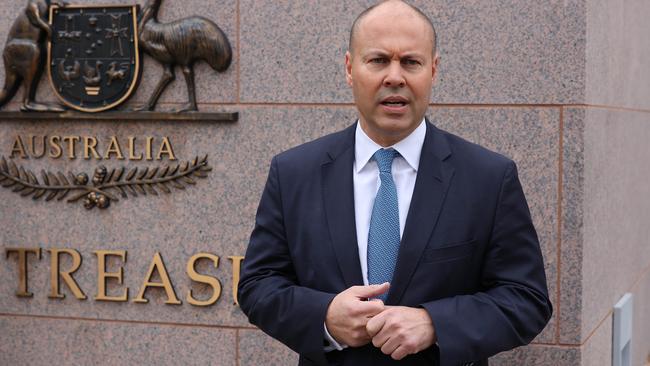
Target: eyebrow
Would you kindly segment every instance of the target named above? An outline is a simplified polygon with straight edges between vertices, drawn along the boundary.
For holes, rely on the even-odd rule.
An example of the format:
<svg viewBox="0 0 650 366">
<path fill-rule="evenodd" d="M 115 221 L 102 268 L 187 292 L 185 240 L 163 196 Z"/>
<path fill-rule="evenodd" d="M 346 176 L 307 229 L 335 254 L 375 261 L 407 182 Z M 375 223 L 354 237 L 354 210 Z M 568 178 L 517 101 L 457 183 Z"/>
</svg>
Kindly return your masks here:
<svg viewBox="0 0 650 366">
<path fill-rule="evenodd" d="M 366 52 L 361 55 L 363 59 L 366 59 L 370 57 L 377 56 L 384 57 L 388 57 L 391 55 L 387 52 L 382 50 L 376 49 L 370 49 L 370 50 Z M 410 51 L 404 53 L 400 55 L 399 56 L 400 59 L 409 58 L 424 58 L 425 56 L 424 54 L 416 52 Z"/>
</svg>

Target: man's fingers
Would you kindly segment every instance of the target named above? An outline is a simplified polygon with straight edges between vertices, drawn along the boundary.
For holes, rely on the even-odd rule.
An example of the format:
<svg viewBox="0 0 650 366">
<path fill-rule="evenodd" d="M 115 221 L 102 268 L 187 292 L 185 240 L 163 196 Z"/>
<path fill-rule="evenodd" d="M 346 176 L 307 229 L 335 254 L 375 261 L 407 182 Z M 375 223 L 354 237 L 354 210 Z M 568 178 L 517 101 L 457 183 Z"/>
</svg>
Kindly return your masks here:
<svg viewBox="0 0 650 366">
<path fill-rule="evenodd" d="M 394 350 L 391 354 L 391 357 L 395 360 L 400 360 L 409 354 L 404 346 L 399 346 L 398 348 Z"/>
<path fill-rule="evenodd" d="M 392 355 L 399 347 L 400 349 L 400 343 L 394 338 L 388 338 L 388 339 L 384 341 L 383 345 L 380 346 L 382 353 L 383 353 L 387 355 Z"/>
<path fill-rule="evenodd" d="M 354 304 L 356 309 L 355 314 L 358 315 L 362 315 L 366 317 L 372 317 L 377 315 L 381 313 L 385 309 L 384 305 L 382 301 L 359 301 Z"/>
<path fill-rule="evenodd" d="M 366 330 L 368 334 L 371 338 L 374 338 L 380 331 L 383 327 L 385 322 L 385 318 L 381 313 L 371 318 L 366 325 Z"/>
<path fill-rule="evenodd" d="M 377 285 L 357 286 L 351 287 L 352 293 L 357 297 L 363 299 L 373 298 L 383 294 L 388 291 L 390 285 L 387 281 L 385 283 Z"/>
</svg>

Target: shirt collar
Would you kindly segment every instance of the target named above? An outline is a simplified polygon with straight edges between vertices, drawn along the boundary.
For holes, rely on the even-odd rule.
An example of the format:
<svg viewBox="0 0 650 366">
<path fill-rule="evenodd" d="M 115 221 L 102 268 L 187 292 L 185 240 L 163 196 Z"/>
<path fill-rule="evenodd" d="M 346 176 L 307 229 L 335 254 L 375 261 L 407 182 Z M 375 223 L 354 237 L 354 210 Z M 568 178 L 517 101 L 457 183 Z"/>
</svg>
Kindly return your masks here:
<svg viewBox="0 0 650 366">
<path fill-rule="evenodd" d="M 420 157 L 426 133 L 426 126 L 424 118 L 419 126 L 410 134 L 405 138 L 390 147 L 396 150 L 416 172 L 418 169 Z M 360 123 L 357 123 L 355 134 L 355 165 L 356 173 L 359 173 L 366 165 L 376 151 L 383 148 L 367 136 L 367 135 L 360 126 Z"/>
</svg>

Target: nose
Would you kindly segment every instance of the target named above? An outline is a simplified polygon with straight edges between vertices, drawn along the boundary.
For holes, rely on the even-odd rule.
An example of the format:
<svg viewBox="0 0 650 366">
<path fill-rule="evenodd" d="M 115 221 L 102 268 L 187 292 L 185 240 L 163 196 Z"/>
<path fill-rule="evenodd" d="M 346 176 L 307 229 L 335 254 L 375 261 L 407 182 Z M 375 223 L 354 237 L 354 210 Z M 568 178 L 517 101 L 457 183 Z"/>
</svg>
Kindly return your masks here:
<svg viewBox="0 0 650 366">
<path fill-rule="evenodd" d="M 383 83 L 384 87 L 403 87 L 405 84 L 405 80 L 402 71 L 402 67 L 400 62 L 392 61 L 389 66 Z"/>
</svg>

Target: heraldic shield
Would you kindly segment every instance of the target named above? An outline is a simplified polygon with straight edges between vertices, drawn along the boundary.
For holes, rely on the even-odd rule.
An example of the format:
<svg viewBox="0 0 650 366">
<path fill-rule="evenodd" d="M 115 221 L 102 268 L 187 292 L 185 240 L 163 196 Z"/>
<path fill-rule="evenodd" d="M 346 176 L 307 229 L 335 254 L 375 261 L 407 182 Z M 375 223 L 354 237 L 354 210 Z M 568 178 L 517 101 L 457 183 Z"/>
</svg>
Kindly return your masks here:
<svg viewBox="0 0 650 366">
<path fill-rule="evenodd" d="M 124 102 L 135 89 L 139 80 L 140 70 L 137 31 L 137 15 L 138 7 L 134 5 L 71 6 L 59 7 L 53 5 L 50 9 L 50 23 L 52 27 L 52 38 L 48 46 L 48 74 L 55 93 L 65 105 L 82 112 L 98 112 L 110 109 Z"/>
</svg>

